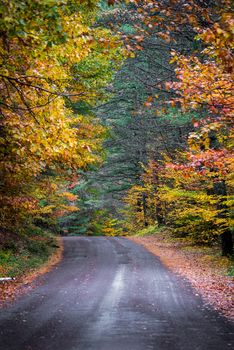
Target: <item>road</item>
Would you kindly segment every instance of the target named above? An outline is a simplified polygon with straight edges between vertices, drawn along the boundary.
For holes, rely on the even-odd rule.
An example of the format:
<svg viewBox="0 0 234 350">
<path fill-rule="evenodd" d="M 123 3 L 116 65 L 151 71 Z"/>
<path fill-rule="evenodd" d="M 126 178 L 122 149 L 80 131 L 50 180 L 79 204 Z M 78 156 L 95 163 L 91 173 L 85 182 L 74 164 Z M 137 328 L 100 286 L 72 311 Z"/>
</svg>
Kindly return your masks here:
<svg viewBox="0 0 234 350">
<path fill-rule="evenodd" d="M 233 349 L 233 326 L 215 311 L 206 307 L 198 295 L 193 291 L 188 282 L 172 273 L 161 263 L 159 259 L 140 246 L 124 238 L 86 237 L 66 237 L 64 241 L 64 258 L 58 266 L 38 280 L 35 288 L 5 309 L 1 310 L 0 323 L 0 350 L 204 350 L 220 350 Z"/>
</svg>

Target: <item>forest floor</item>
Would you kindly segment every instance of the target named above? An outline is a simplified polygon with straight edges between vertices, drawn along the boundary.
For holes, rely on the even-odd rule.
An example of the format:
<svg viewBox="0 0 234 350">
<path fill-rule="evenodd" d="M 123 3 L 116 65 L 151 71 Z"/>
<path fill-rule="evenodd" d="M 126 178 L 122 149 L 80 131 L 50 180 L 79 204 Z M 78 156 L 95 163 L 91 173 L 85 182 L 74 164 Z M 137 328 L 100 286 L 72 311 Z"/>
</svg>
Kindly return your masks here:
<svg viewBox="0 0 234 350">
<path fill-rule="evenodd" d="M 232 263 L 229 259 L 220 256 L 219 248 L 199 247 L 194 245 L 186 240 L 183 240 L 170 237 L 167 232 L 163 230 L 154 234 L 143 236 L 131 236 L 127 238 L 141 245 L 142 245 L 152 253 L 158 256 L 164 264 L 174 272 L 187 279 L 188 279 L 197 292 L 203 299 L 206 303 L 211 305 L 229 319 L 234 321 L 234 303 L 233 290 L 234 286 L 233 267 Z"/>
<path fill-rule="evenodd" d="M 53 241 L 47 252 L 43 254 L 39 251 L 29 254 L 24 252 L 20 254 L 12 254 L 12 258 L 9 259 L 9 261 L 0 262 L 0 276 L 7 277 L 9 276 L 15 278 L 8 281 L 0 281 L 0 307 L 4 306 L 8 302 L 12 301 L 19 295 L 26 292 L 32 288 L 33 288 L 33 281 L 39 276 L 44 274 L 50 270 L 55 265 L 61 260 L 63 252 L 63 245 L 61 237 L 56 237 Z"/>
</svg>

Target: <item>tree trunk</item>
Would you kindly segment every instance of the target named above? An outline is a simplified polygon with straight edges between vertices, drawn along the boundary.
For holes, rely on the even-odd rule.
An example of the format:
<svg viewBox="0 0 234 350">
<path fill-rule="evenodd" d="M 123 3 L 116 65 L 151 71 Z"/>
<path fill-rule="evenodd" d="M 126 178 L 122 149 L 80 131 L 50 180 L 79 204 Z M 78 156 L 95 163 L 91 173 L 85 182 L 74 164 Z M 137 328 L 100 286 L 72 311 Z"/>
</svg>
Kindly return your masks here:
<svg viewBox="0 0 234 350">
<path fill-rule="evenodd" d="M 221 180 L 222 181 L 218 181 L 214 182 L 213 189 L 215 195 L 220 196 L 220 198 L 217 205 L 217 209 L 219 210 L 218 217 L 221 218 L 227 218 L 228 216 L 228 209 L 225 203 L 224 202 L 223 197 L 227 196 L 226 186 L 225 181 Z M 222 255 L 225 256 L 229 256 L 233 254 L 233 243 L 232 234 L 230 228 L 227 227 L 223 233 L 221 235 L 221 243 Z"/>
<path fill-rule="evenodd" d="M 156 207 L 156 217 L 158 224 L 158 226 L 161 226 L 165 224 L 165 221 L 163 213 L 161 208 L 158 204 Z"/>
<path fill-rule="evenodd" d="M 218 213 L 218 217 L 227 219 L 229 214 L 228 209 L 225 203 L 224 204 L 224 199 L 227 195 L 227 193 L 226 184 L 224 180 L 219 180 L 218 178 L 214 178 L 213 187 L 213 193 L 218 196 L 219 199 L 217 205 Z M 221 247 L 222 255 L 225 256 L 229 256 L 233 254 L 233 242 L 231 230 L 228 226 L 223 233 L 221 235 Z M 217 132 L 212 130 L 209 134 L 210 144 L 210 148 L 216 150 L 218 150 L 220 147 L 219 141 L 217 137 Z"/>
<path fill-rule="evenodd" d="M 147 196 L 145 192 L 143 192 L 142 195 L 143 212 L 144 218 L 144 226 L 146 227 L 148 226 L 147 215 Z"/>
</svg>

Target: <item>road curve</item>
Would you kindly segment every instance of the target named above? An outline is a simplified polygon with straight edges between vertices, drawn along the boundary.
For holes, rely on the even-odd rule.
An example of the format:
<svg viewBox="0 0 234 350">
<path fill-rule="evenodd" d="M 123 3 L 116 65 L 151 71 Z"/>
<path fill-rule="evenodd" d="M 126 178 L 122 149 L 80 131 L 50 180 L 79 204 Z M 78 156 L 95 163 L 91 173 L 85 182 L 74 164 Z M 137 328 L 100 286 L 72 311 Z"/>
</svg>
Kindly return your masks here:
<svg viewBox="0 0 234 350">
<path fill-rule="evenodd" d="M 68 237 L 63 239 L 65 247 L 63 260 L 55 269 L 38 280 L 35 288 L 7 308 L 2 310 L 0 316 L 0 350 L 7 350 L 224 350 L 233 348 L 233 326 L 216 312 L 206 307 L 187 282 L 174 274 L 161 264 L 159 259 L 143 248 L 124 238 L 86 237 Z"/>
</svg>

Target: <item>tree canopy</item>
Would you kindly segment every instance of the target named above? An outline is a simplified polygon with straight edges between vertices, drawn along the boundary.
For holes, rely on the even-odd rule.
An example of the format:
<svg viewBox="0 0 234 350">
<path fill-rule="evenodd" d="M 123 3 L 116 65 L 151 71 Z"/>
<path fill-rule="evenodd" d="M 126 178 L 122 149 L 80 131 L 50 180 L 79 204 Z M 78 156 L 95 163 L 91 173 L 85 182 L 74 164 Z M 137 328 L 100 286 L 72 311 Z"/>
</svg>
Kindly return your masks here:
<svg viewBox="0 0 234 350">
<path fill-rule="evenodd" d="M 91 164 L 101 163 L 101 146 L 105 128 L 91 115 L 74 112 L 72 105 L 76 102 L 92 105 L 106 98 L 103 88 L 111 79 L 113 73 L 123 56 L 123 50 L 118 36 L 111 34 L 110 30 L 94 25 L 97 14 L 100 10 L 97 1 L 16 1 L 2 1 L 0 7 L 1 16 L 0 21 L 1 26 L 0 37 L 1 42 L 0 57 L 1 62 L 0 69 L 1 88 L 0 93 L 0 121 L 1 125 L 0 138 L 0 158 L 1 185 L 0 194 L 1 212 L 0 221 L 3 231 L 24 231 L 27 224 L 39 215 L 55 211 L 59 212 L 59 202 L 65 210 L 75 210 L 74 206 L 63 203 L 61 192 L 65 181 L 69 181 L 78 169 L 84 169 Z M 51 196 L 53 197 L 51 206 L 48 203 Z"/>
</svg>

